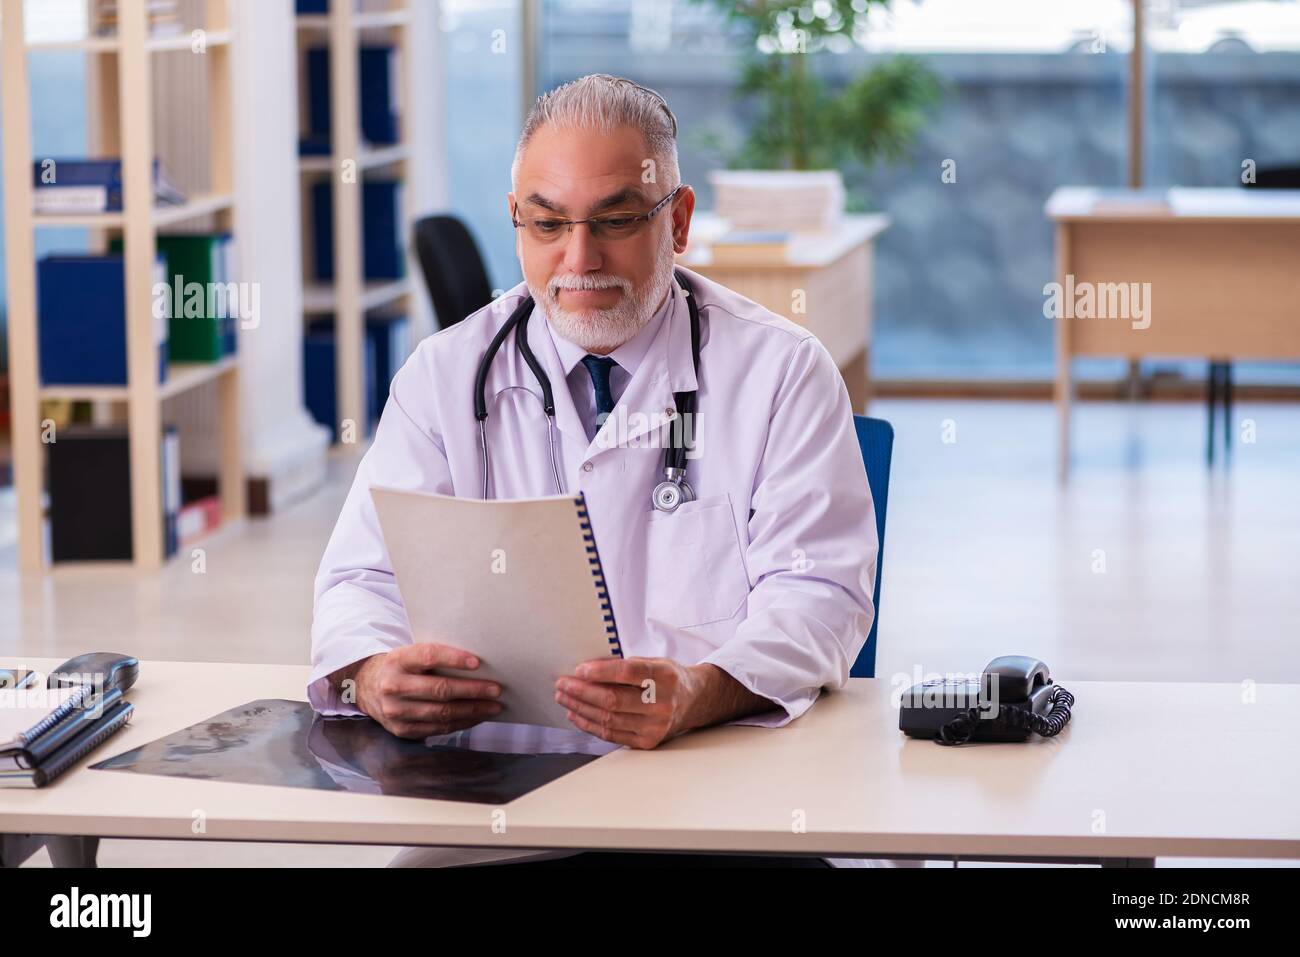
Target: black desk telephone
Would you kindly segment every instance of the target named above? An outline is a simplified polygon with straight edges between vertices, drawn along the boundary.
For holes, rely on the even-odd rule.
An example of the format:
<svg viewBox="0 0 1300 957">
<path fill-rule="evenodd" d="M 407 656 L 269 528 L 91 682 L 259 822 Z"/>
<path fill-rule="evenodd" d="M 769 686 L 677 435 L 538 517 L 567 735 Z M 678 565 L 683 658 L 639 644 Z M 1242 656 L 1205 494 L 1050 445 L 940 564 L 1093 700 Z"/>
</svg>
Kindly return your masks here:
<svg viewBox="0 0 1300 957">
<path fill-rule="evenodd" d="M 1059 734 L 1069 722 L 1074 698 L 1072 694 L 1052 681 L 1048 667 L 1042 661 L 1026 656 L 1007 656 L 994 659 L 979 677 L 938 678 L 915 685 L 902 695 L 898 728 L 911 737 L 930 738 L 944 745 L 958 745 L 970 741 L 1018 742 L 1026 740 L 1031 732 L 1047 737 Z"/>
</svg>

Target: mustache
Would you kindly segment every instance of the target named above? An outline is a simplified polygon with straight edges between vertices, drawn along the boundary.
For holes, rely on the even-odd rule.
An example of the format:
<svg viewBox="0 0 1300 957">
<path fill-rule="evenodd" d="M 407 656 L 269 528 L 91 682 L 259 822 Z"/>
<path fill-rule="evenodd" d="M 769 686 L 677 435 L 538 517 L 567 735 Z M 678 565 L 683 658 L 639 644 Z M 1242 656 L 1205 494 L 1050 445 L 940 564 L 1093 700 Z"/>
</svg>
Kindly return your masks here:
<svg viewBox="0 0 1300 957">
<path fill-rule="evenodd" d="M 554 280 L 548 286 L 551 297 L 555 298 L 560 291 L 592 291 L 617 288 L 629 295 L 632 290 L 631 282 L 621 277 L 609 275 L 601 275 L 585 274 L 562 277 Z"/>
</svg>

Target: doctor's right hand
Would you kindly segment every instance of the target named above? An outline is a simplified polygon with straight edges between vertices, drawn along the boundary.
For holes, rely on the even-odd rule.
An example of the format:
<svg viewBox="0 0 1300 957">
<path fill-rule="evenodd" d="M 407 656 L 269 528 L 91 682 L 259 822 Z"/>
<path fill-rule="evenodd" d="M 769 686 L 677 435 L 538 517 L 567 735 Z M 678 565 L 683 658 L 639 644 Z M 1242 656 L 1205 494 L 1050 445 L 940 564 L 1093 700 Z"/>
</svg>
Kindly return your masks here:
<svg viewBox="0 0 1300 957">
<path fill-rule="evenodd" d="M 356 673 L 357 706 L 393 734 L 403 738 L 418 739 L 462 730 L 499 715 L 504 707 L 499 701 L 501 686 L 495 682 L 437 674 L 438 667 L 471 670 L 479 668 L 479 660 L 468 652 L 435 643 L 415 643 L 373 656 L 364 661 Z"/>
</svg>

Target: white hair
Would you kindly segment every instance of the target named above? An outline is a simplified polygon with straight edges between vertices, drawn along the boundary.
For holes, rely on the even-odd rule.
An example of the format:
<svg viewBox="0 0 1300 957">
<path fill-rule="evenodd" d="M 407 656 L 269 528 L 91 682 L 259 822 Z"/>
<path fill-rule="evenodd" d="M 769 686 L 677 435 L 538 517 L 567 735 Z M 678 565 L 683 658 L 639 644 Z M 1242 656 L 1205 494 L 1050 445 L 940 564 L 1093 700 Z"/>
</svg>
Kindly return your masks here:
<svg viewBox="0 0 1300 957">
<path fill-rule="evenodd" d="M 654 179 L 668 192 L 680 185 L 676 139 L 677 129 L 676 121 L 664 98 L 656 92 L 624 78 L 605 74 L 591 74 L 562 85 L 538 97 L 527 115 L 516 150 L 511 171 L 512 186 L 516 186 L 524 150 L 538 129 L 548 124 L 565 129 L 593 129 L 608 134 L 619 128 L 629 126 L 641 132 L 654 165 Z"/>
</svg>

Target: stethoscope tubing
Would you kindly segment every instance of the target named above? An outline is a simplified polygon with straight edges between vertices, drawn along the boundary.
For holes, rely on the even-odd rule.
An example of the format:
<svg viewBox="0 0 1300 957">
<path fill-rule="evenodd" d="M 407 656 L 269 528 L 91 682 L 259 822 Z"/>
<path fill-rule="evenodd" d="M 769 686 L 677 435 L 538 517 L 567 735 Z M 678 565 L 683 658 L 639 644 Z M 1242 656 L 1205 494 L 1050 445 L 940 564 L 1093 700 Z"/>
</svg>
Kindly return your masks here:
<svg viewBox="0 0 1300 957">
<path fill-rule="evenodd" d="M 490 464 L 486 429 L 487 411 L 486 384 L 492 361 L 512 331 L 515 335 L 516 347 L 541 388 L 541 403 L 547 420 L 549 455 L 558 495 L 565 493 L 556 456 L 554 399 L 550 380 L 527 340 L 528 320 L 536 305 L 529 295 L 515 310 L 494 336 L 481 358 L 475 377 L 474 409 L 479 428 L 483 472 L 482 499 L 488 499 Z M 673 427 L 670 445 L 665 454 L 664 469 L 665 481 L 657 484 L 652 494 L 652 505 L 657 509 L 672 512 L 682 501 L 694 500 L 693 488 L 685 481 L 686 449 L 679 441 L 681 430 Z M 689 282 L 678 272 L 674 277 L 686 295 L 689 309 L 693 366 L 698 378 L 700 364 L 700 326 L 698 308 Z M 697 390 L 673 394 L 679 421 L 696 413 Z M 681 494 L 662 497 L 661 493 L 667 485 L 675 486 Z"/>
</svg>

